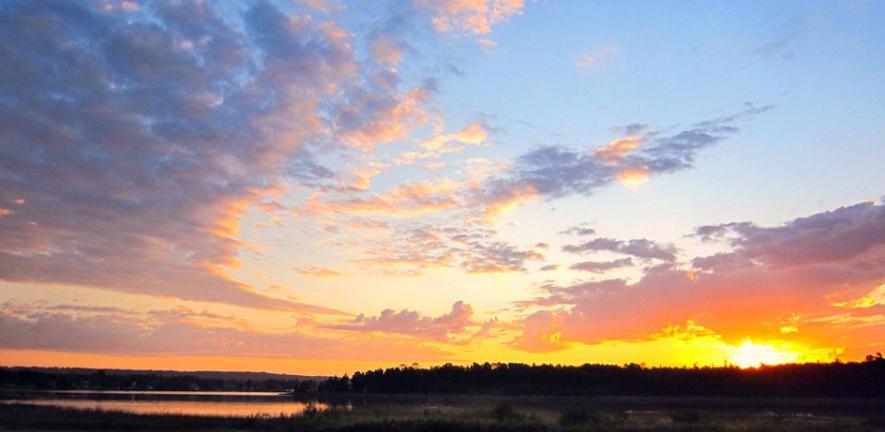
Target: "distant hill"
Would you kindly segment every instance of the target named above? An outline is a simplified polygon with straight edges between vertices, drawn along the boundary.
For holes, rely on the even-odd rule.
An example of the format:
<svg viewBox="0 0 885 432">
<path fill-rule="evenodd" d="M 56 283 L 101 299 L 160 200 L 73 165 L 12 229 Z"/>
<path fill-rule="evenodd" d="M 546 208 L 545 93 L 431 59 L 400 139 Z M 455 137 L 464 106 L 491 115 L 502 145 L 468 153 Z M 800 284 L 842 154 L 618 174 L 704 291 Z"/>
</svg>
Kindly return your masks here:
<svg viewBox="0 0 885 432">
<path fill-rule="evenodd" d="M 87 375 L 99 372 L 103 372 L 108 375 L 150 375 L 166 377 L 191 376 L 203 379 L 230 380 L 243 381 L 247 380 L 258 381 L 270 380 L 301 381 L 325 381 L 329 376 L 316 376 L 243 371 L 186 371 L 162 370 L 116 369 L 81 368 L 44 367 L 32 367 L 17 366 L 13 367 L 0 367 L 10 371 L 30 371 L 51 374 L 64 374 Z"/>
<path fill-rule="evenodd" d="M 11 390 L 148 390 L 177 391 L 262 391 L 273 392 L 296 391 L 314 391 L 328 377 L 269 373 L 263 372 L 191 371 L 108 369 L 75 368 L 15 367 L 0 367 L 0 389 Z"/>
</svg>

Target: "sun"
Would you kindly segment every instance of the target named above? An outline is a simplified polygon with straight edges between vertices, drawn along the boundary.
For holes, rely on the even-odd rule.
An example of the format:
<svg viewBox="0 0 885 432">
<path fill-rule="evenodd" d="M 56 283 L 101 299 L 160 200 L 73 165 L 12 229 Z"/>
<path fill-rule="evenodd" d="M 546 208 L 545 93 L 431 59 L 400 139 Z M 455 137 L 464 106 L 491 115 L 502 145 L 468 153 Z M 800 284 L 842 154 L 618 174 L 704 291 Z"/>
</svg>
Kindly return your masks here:
<svg viewBox="0 0 885 432">
<path fill-rule="evenodd" d="M 763 364 L 771 365 L 796 362 L 798 358 L 798 354 L 780 349 L 772 345 L 766 344 L 758 344 L 749 339 L 745 339 L 739 346 L 731 347 L 730 361 L 739 367 L 744 368 L 749 368 L 758 367 Z"/>
</svg>

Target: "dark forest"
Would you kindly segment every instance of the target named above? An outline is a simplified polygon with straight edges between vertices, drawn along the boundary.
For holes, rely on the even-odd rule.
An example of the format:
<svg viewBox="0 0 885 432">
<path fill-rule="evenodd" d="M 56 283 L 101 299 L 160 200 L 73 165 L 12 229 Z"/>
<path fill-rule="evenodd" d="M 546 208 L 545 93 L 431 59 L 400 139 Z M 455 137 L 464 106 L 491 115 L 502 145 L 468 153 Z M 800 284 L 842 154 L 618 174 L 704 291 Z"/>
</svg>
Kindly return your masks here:
<svg viewBox="0 0 885 432">
<path fill-rule="evenodd" d="M 520 395 L 559 396 L 671 396 L 770 397 L 838 397 L 885 398 L 885 360 L 878 354 L 866 358 L 864 362 L 791 364 L 745 369 L 734 367 L 701 367 L 685 368 L 645 367 L 635 364 L 621 366 L 592 364 L 577 366 L 531 365 L 515 363 L 489 363 L 460 366 L 448 364 L 431 368 L 403 367 L 374 370 L 320 380 L 316 378 L 300 379 L 277 378 L 251 379 L 235 373 L 202 373 L 169 375 L 147 372 L 37 370 L 21 368 L 0 368 L 0 389 L 79 390 L 191 390 L 214 391 L 264 391 L 304 393 L 433 394 Z"/>
</svg>

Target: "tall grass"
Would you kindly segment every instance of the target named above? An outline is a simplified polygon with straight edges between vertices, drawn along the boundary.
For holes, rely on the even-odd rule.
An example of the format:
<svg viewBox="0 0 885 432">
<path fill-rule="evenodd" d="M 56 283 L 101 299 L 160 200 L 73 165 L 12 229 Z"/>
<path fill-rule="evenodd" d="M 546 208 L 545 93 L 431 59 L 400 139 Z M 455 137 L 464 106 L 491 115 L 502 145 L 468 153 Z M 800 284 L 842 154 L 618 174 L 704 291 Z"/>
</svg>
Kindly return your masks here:
<svg viewBox="0 0 885 432">
<path fill-rule="evenodd" d="M 557 420 L 546 419 L 531 413 L 524 413 L 505 401 L 491 408 L 460 411 L 429 410 L 348 410 L 341 407 L 322 410 L 317 408 L 305 411 L 309 414 L 292 416 L 212 417 L 180 415 L 147 415 L 108 411 L 86 410 L 18 404 L 0 405 L 0 430 L 47 431 L 203 431 L 211 430 L 280 432 L 358 432 L 362 431 L 419 432 L 547 432 L 590 431 L 709 432 L 723 431 L 736 432 L 867 432 L 882 431 L 881 419 L 837 418 L 798 418 L 787 416 L 761 416 L 744 413 L 715 413 L 681 412 L 666 414 L 672 421 L 666 424 L 644 424 L 621 412 L 604 412 L 585 404 L 568 406 L 562 409 Z"/>
</svg>

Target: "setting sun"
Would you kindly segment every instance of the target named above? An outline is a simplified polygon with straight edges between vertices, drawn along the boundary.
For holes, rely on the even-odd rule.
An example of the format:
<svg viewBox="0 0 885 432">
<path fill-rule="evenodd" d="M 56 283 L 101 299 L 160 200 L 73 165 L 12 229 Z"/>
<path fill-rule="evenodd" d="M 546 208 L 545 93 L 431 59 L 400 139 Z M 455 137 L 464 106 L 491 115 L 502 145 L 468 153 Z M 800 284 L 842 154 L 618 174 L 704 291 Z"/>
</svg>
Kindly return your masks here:
<svg viewBox="0 0 885 432">
<path fill-rule="evenodd" d="M 741 368 L 747 368 L 758 367 L 763 364 L 767 365 L 771 365 L 795 362 L 798 358 L 798 354 L 784 350 L 768 344 L 759 344 L 755 343 L 749 339 L 745 339 L 739 346 L 731 348 L 730 361 Z"/>
</svg>

